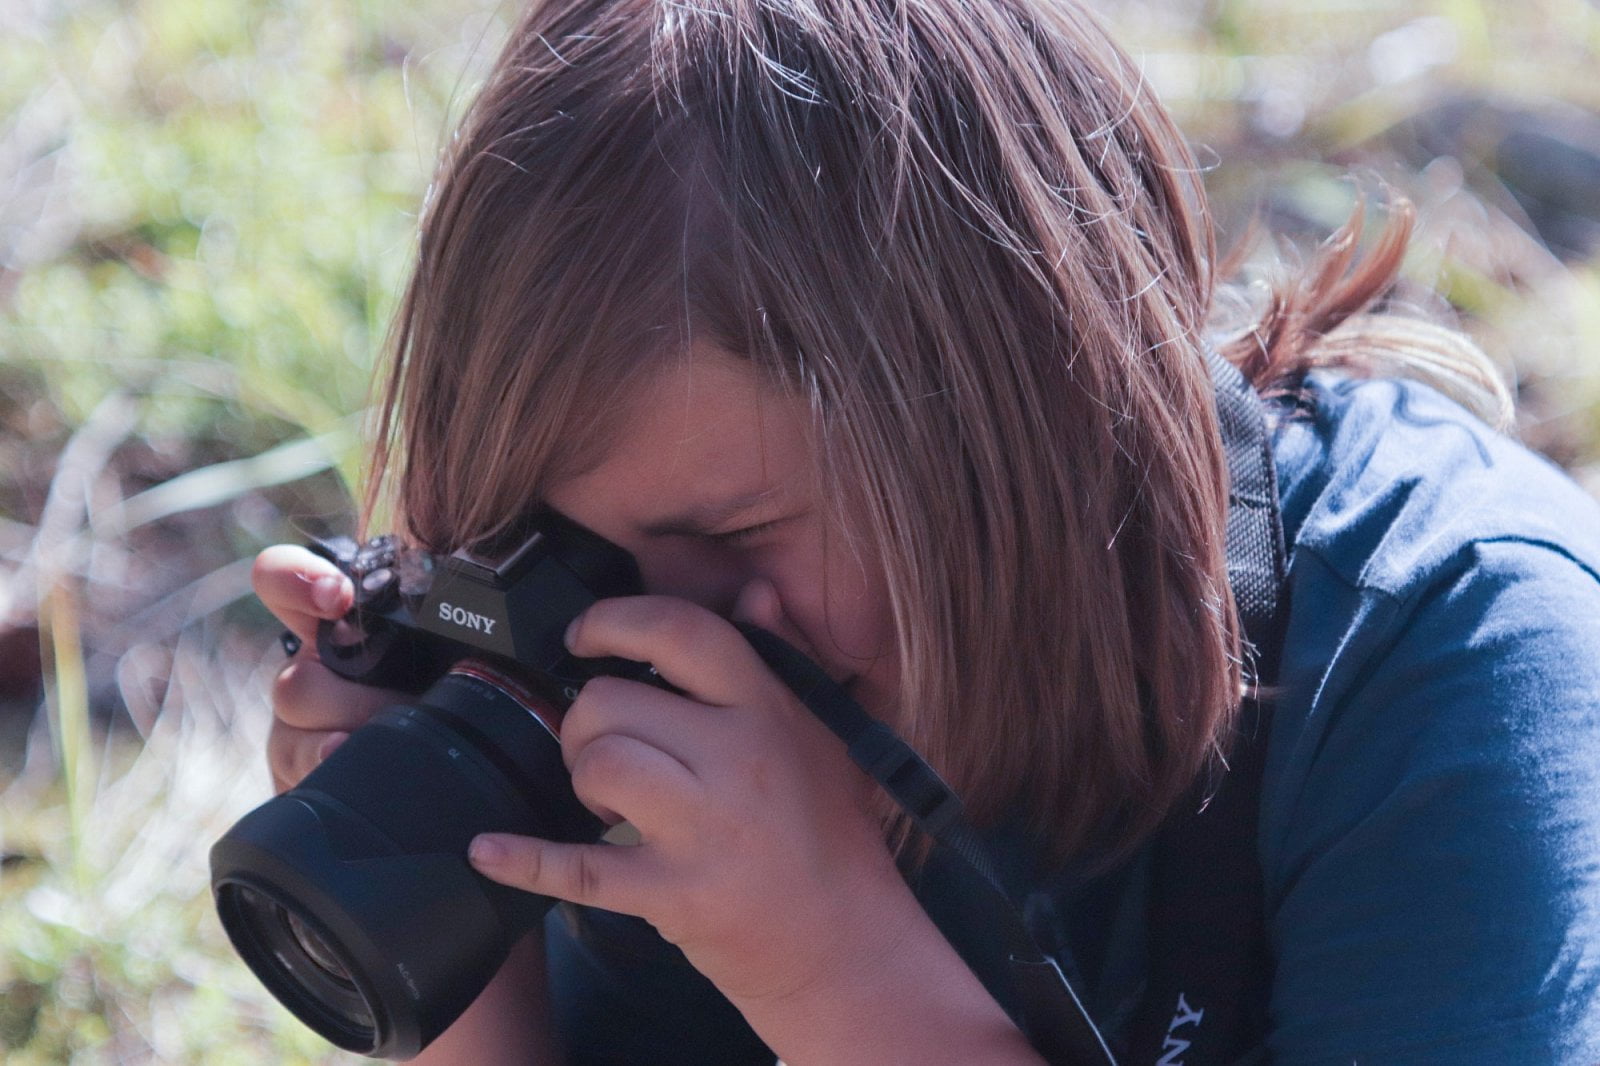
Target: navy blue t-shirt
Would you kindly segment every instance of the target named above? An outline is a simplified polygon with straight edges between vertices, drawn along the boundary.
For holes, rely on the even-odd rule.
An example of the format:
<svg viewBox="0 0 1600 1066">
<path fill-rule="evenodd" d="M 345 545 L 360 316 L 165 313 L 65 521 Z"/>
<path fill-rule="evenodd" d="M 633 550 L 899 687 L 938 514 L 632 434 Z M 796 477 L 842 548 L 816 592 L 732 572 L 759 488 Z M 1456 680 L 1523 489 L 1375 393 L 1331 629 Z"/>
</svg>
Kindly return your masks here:
<svg viewBox="0 0 1600 1066">
<path fill-rule="evenodd" d="M 1265 879 L 1267 928 L 1275 965 L 1267 1053 L 1273 1061 L 1302 1064 L 1600 1063 L 1600 506 L 1547 462 L 1487 428 L 1422 384 L 1316 375 L 1308 380 L 1306 412 L 1279 420 L 1273 440 L 1289 558 L 1288 614 L 1261 799 L 1259 853 Z M 771 1063 L 772 1056 L 719 994 L 641 920 L 591 911 L 578 938 L 556 919 L 550 928 L 553 1005 L 574 1063 Z M 1114 1031 L 1138 1000 L 1146 949 L 1141 862 L 1086 884 L 1067 871 L 1040 874 L 1024 837 L 1001 830 L 991 836 L 1000 865 L 1041 941 L 1059 945 L 1101 1026 Z"/>
</svg>

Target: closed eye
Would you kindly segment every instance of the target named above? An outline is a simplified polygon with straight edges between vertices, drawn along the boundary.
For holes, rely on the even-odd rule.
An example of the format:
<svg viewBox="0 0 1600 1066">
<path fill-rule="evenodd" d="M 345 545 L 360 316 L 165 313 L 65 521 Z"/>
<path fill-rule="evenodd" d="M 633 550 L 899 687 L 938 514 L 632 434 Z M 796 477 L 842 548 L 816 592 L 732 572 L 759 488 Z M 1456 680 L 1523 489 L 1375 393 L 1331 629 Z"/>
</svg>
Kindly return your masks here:
<svg viewBox="0 0 1600 1066">
<path fill-rule="evenodd" d="M 788 519 L 778 519 L 754 524 L 729 531 L 705 534 L 705 538 L 719 544 L 735 545 L 747 542 L 780 525 Z"/>
</svg>

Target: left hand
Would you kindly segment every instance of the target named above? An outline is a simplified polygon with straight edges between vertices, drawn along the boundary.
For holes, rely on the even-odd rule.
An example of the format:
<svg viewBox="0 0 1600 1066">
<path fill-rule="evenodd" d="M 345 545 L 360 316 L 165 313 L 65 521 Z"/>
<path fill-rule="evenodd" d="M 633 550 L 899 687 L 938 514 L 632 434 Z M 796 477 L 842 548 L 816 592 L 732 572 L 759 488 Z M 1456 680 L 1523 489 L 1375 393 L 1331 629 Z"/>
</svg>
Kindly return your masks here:
<svg viewBox="0 0 1600 1066">
<path fill-rule="evenodd" d="M 734 1003 L 794 998 L 891 954 L 897 941 L 922 925 L 922 914 L 901 879 L 870 803 L 875 785 L 851 762 L 842 743 L 778 680 L 730 622 L 683 599 L 645 596 L 600 601 L 578 618 L 568 632 L 568 647 L 580 657 L 614 655 L 651 663 L 682 695 L 619 678 L 592 679 L 565 715 L 559 738 L 578 798 L 605 821 L 627 820 L 640 832 L 638 846 L 575 845 L 497 834 L 477 838 L 470 859 L 483 875 L 521 889 L 647 919 Z M 810 653 L 799 633 L 784 621 L 775 589 L 760 580 L 745 590 L 734 616 L 768 628 Z"/>
</svg>

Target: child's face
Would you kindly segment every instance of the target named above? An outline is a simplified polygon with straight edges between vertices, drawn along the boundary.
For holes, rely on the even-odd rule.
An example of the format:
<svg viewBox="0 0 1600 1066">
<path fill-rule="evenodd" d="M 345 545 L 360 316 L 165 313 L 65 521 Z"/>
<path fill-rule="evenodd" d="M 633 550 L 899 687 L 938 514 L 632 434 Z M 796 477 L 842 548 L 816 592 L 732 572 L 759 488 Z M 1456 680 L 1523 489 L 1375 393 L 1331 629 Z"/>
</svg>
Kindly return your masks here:
<svg viewBox="0 0 1600 1066">
<path fill-rule="evenodd" d="M 680 597 L 727 616 L 750 581 L 762 578 L 776 590 L 778 600 L 747 595 L 742 616 L 799 642 L 876 717 L 893 720 L 898 677 L 891 615 L 882 569 L 872 558 L 857 559 L 837 530 L 830 531 L 816 489 L 803 405 L 764 389 L 748 365 L 713 349 L 671 366 L 642 389 L 611 447 L 594 469 L 556 484 L 546 497 L 552 507 L 634 554 L 649 592 Z"/>
</svg>

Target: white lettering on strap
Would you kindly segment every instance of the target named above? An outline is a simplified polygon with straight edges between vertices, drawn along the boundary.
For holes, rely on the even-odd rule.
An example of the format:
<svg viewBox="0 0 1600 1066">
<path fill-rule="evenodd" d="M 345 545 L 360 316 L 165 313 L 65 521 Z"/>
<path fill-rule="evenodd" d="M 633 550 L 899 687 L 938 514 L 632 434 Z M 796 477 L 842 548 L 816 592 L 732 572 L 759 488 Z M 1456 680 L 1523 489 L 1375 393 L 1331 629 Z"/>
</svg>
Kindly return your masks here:
<svg viewBox="0 0 1600 1066">
<path fill-rule="evenodd" d="M 1183 993 L 1179 994 L 1176 1011 L 1171 1022 L 1162 1046 L 1163 1054 L 1155 1066 L 1183 1066 L 1181 1056 L 1190 1048 L 1192 1041 L 1179 1038 L 1174 1032 L 1182 1026 L 1192 1024 L 1198 1027 L 1204 1013 L 1203 1009 L 1197 1011 L 1188 1004 Z"/>
<path fill-rule="evenodd" d="M 1190 1041 L 1178 1039 L 1169 1034 L 1164 1040 L 1163 1045 L 1164 1053 L 1155 1066 L 1184 1066 L 1180 1057 L 1190 1046 Z"/>
</svg>

